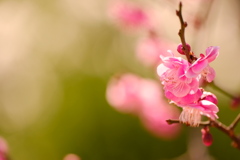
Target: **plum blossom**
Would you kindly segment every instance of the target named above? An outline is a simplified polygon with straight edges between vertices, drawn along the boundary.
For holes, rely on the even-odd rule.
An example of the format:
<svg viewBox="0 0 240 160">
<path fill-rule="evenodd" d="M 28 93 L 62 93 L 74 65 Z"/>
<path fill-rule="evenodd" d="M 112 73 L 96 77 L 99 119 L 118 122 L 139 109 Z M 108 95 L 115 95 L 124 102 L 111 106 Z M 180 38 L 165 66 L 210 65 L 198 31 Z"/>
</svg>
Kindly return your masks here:
<svg viewBox="0 0 240 160">
<path fill-rule="evenodd" d="M 202 88 L 199 88 L 200 82 L 201 77 L 204 77 L 210 83 L 215 77 L 215 71 L 208 64 L 217 58 L 218 54 L 219 47 L 208 47 L 206 50 L 206 55 L 201 54 L 199 58 L 195 62 L 191 64 L 186 60 L 180 57 L 174 57 L 173 53 L 168 56 L 160 56 L 162 63 L 157 67 L 157 72 L 164 87 L 166 97 L 172 101 L 169 102 L 175 104 L 183 109 L 181 113 L 179 118 L 180 122 L 181 122 L 194 127 L 198 126 L 201 120 L 202 115 L 209 117 L 210 119 L 214 119 L 218 118 L 217 113 L 219 110 L 217 106 L 217 99 L 215 95 L 209 92 L 205 92 Z M 182 54 L 182 47 L 180 44 L 178 47 L 178 51 Z M 191 49 L 190 45 L 187 49 Z M 169 54 L 173 52 L 168 51 Z"/>
<path fill-rule="evenodd" d="M 187 95 L 191 92 L 194 93 L 198 90 L 199 84 L 199 77 L 197 77 L 189 78 L 185 76 L 185 73 L 189 65 L 187 61 L 184 59 L 180 57 L 176 57 L 172 56 L 173 57 L 166 57 L 162 58 L 163 63 L 160 64 L 157 68 L 157 72 L 160 77 L 160 81 L 161 79 L 163 86 L 164 84 L 164 90 L 168 92 L 171 92 L 174 96 L 179 97 L 183 97 Z"/>
<path fill-rule="evenodd" d="M 186 76 L 189 78 L 196 77 L 200 74 L 209 82 L 213 81 L 213 80 L 215 77 L 215 72 L 213 68 L 209 66 L 209 63 L 216 59 L 219 54 L 219 47 L 215 46 L 211 46 L 206 49 L 206 55 L 201 54 L 199 58 L 192 64 L 189 67 L 186 72 Z"/>
<path fill-rule="evenodd" d="M 184 104 L 173 102 L 174 103 L 178 106 L 183 108 L 183 110 L 179 118 L 180 122 L 187 124 L 191 126 L 196 127 L 198 126 L 201 120 L 201 115 L 203 115 L 209 117 L 209 118 L 214 120 L 214 119 L 218 118 L 217 113 L 219 110 L 217 106 L 217 100 L 215 95 L 211 93 L 207 92 L 203 92 L 200 99 L 197 101 L 192 103 L 186 104 Z"/>
<path fill-rule="evenodd" d="M 179 111 L 165 101 L 163 97 L 163 93 L 162 93 L 160 84 L 154 80 L 142 78 L 133 74 L 124 74 L 120 76 L 111 80 L 107 88 L 107 92 L 106 94 L 108 102 L 117 110 L 126 113 L 131 113 L 139 117 L 146 129 L 155 135 L 161 138 L 173 138 L 179 133 L 180 129 L 180 125 L 171 126 L 166 123 L 166 119 L 170 117 L 171 118 L 177 118 L 179 115 Z"/>
<path fill-rule="evenodd" d="M 152 28 L 152 22 L 151 22 L 149 13 L 142 7 L 130 2 L 118 1 L 112 4 L 111 3 L 109 14 L 112 19 L 118 23 L 116 24 L 118 24 L 124 28 L 129 29 L 147 29 Z"/>
<path fill-rule="evenodd" d="M 183 110 L 179 118 L 180 122 L 187 124 L 194 127 L 200 126 L 199 125 L 201 121 L 201 115 L 204 115 L 214 120 L 214 119 L 218 118 L 217 114 L 216 114 L 219 110 L 217 106 L 213 103 L 209 101 L 205 100 L 202 100 L 197 103 L 189 104 L 185 106 L 178 105 L 183 108 Z"/>
</svg>

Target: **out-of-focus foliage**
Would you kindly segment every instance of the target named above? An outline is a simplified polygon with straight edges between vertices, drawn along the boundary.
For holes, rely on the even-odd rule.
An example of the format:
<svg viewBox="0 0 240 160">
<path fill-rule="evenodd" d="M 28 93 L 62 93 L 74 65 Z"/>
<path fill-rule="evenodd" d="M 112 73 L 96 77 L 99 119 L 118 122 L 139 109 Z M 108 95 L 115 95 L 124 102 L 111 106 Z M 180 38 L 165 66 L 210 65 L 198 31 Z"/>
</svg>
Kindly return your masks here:
<svg viewBox="0 0 240 160">
<path fill-rule="evenodd" d="M 107 160 L 111 159 L 138 160 L 187 159 L 185 154 L 190 145 L 196 154 L 193 146 L 203 145 L 199 142 L 188 144 L 188 135 L 194 132 L 201 138 L 200 128 L 195 129 L 184 127 L 183 131 L 179 137 L 171 141 L 163 140 L 155 137 L 145 130 L 137 117 L 119 113 L 107 104 L 105 97 L 106 87 L 109 79 L 115 72 L 133 72 L 145 77 L 154 78 L 155 73 L 138 62 L 134 55 L 135 44 L 137 36 L 129 36 L 116 28 L 108 19 L 107 12 L 109 1 L 84 0 L 61 0 L 55 1 L 37 0 L 33 1 L 27 0 L 16 1 L 12 0 L 1 0 L 0 6 L 0 134 L 7 140 L 11 159 L 16 160 L 59 160 L 69 153 L 77 154 L 84 160 Z M 207 21 L 203 29 L 198 32 L 200 41 L 195 46 L 196 53 L 210 45 L 217 45 L 221 47 L 219 59 L 212 65 L 217 73 L 216 82 L 231 93 L 240 93 L 240 76 L 236 73 L 238 65 L 239 23 L 239 4 L 237 0 L 226 1 L 222 0 L 214 2 Z M 155 6 L 159 12 L 162 33 L 172 41 L 176 43 L 180 42 L 177 33 L 179 25 L 178 20 L 175 16 L 176 2 L 161 0 L 157 1 L 150 1 L 150 6 Z M 211 129 L 214 140 L 213 144 L 209 149 L 209 154 L 217 159 L 236 159 L 240 152 L 230 147 L 230 140 L 222 133 L 215 129 Z M 231 122 L 240 110 L 230 110 L 229 106 L 230 100 L 219 93 L 220 109 L 219 116 L 221 121 L 227 124 Z M 191 28 L 186 32 L 190 43 L 195 37 L 190 35 L 192 33 Z M 189 9 L 193 4 L 186 1 L 184 6 Z M 218 151 L 224 149 L 224 153 Z M 142 3 L 149 2 L 141 0 Z"/>
</svg>

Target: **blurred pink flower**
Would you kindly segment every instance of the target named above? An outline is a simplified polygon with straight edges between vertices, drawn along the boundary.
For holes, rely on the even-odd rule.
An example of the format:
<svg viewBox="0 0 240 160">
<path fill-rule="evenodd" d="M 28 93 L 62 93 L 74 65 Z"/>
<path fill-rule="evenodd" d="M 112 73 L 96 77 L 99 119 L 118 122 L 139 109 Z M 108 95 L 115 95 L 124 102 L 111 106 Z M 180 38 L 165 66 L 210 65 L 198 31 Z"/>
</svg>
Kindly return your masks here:
<svg viewBox="0 0 240 160">
<path fill-rule="evenodd" d="M 149 105 L 145 105 L 141 113 L 140 118 L 142 122 L 146 129 L 156 136 L 162 138 L 166 139 L 170 139 L 175 137 L 179 134 L 181 125 L 177 124 L 169 125 L 166 121 L 166 120 L 171 119 L 177 119 L 179 116 L 179 110 L 178 110 L 166 102 L 162 100 L 162 101 L 163 102 L 154 104 L 149 103 Z"/>
<path fill-rule="evenodd" d="M 68 154 L 62 159 L 65 160 L 81 160 L 81 158 L 75 154 Z"/>
<path fill-rule="evenodd" d="M 141 110 L 140 115 L 139 115 L 142 122 L 146 129 L 158 137 L 168 139 L 173 138 L 179 134 L 180 129 L 180 125 L 170 125 L 165 121 L 168 119 L 176 119 L 179 115 L 179 111 L 175 108 L 166 102 L 164 98 L 162 97 L 164 96 L 162 92 L 160 84 L 157 81 L 148 79 L 141 79 L 140 89 L 139 94 L 138 92 L 141 102 Z"/>
<path fill-rule="evenodd" d="M 172 106 L 167 103 L 163 97 L 160 84 L 157 81 L 148 79 L 141 78 L 135 75 L 131 74 L 125 74 L 120 77 L 112 79 L 109 84 L 107 88 L 107 99 L 110 104 L 119 111 L 127 113 L 132 113 L 140 117 L 144 125 L 149 131 L 155 135 L 162 138 L 171 138 L 175 136 L 179 133 L 180 126 L 176 125 L 176 126 L 167 124 L 166 120 L 172 118 L 177 118 L 179 115 L 179 111 Z"/>
<path fill-rule="evenodd" d="M 144 64 L 148 66 L 156 66 L 161 62 L 160 55 L 164 56 L 169 56 L 169 53 L 165 50 L 173 48 L 173 44 L 171 44 L 153 35 L 139 41 L 136 48 L 136 54 L 138 59 Z"/>
<path fill-rule="evenodd" d="M 121 112 L 130 113 L 134 113 L 138 112 L 141 105 L 141 103 L 138 95 L 139 93 L 140 82 L 140 78 L 132 74 L 124 74 L 124 75 L 113 77 L 110 81 L 107 87 L 106 96 L 107 100 L 111 106 L 112 106 L 116 109 Z"/>
<path fill-rule="evenodd" d="M 1 137 L 0 138 L 0 160 L 5 160 L 9 159 L 7 158 L 8 154 L 8 145 L 5 139 Z"/>
<path fill-rule="evenodd" d="M 148 29 L 152 28 L 152 23 L 150 19 L 149 13 L 140 6 L 131 2 L 121 1 L 115 1 L 115 3 L 113 3 L 110 5 L 110 9 L 109 14 L 112 19 L 118 24 L 122 27 L 126 29 L 134 29 L 132 30 L 139 29 Z"/>
</svg>

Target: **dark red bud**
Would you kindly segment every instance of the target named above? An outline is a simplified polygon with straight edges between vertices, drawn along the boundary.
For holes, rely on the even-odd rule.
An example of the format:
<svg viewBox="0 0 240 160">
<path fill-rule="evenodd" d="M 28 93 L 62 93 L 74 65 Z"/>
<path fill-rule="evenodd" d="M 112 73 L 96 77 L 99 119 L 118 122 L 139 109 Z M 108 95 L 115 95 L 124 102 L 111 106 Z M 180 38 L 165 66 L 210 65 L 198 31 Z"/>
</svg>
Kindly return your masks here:
<svg viewBox="0 0 240 160">
<path fill-rule="evenodd" d="M 185 53 L 182 45 L 181 42 L 178 46 L 177 50 L 180 54 L 185 55 Z M 186 44 L 188 51 L 191 51 L 191 48 L 189 44 Z"/>
<path fill-rule="evenodd" d="M 179 12 L 180 11 L 176 10 L 176 15 L 179 16 Z"/>
<path fill-rule="evenodd" d="M 240 97 L 237 97 L 233 99 L 230 106 L 231 106 L 232 109 L 236 109 L 239 108 L 240 104 Z"/>
<path fill-rule="evenodd" d="M 188 26 L 187 22 L 184 22 L 184 26 L 187 27 Z"/>
<path fill-rule="evenodd" d="M 211 133 L 209 132 L 209 128 L 204 128 L 201 130 L 202 134 L 202 139 L 205 146 L 211 146 L 213 142 L 213 138 Z"/>
</svg>

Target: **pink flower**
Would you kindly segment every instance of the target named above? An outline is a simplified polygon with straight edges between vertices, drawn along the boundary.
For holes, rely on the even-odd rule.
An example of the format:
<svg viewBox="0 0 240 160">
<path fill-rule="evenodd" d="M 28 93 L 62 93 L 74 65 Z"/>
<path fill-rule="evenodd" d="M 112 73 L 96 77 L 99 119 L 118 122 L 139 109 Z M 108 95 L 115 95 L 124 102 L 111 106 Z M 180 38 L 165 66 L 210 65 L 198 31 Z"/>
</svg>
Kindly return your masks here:
<svg viewBox="0 0 240 160">
<path fill-rule="evenodd" d="M 197 77 L 189 78 L 185 76 L 185 73 L 189 65 L 189 63 L 185 60 L 180 57 L 166 57 L 162 58 L 163 63 L 158 66 L 157 71 L 158 75 L 160 76 L 160 80 L 161 80 L 164 87 L 165 92 L 171 92 L 174 96 L 179 97 L 183 97 L 189 94 L 194 93 L 198 90 L 199 84 L 199 77 Z"/>
<path fill-rule="evenodd" d="M 179 118 L 179 119 L 181 122 L 191 126 L 195 127 L 199 126 L 199 124 L 201 121 L 201 115 L 207 116 L 208 117 L 214 120 L 214 119 L 218 118 L 217 113 L 219 110 L 217 106 L 212 102 L 208 100 L 200 100 L 197 102 L 185 105 L 177 104 L 178 106 L 183 108 L 183 110 Z"/>
<path fill-rule="evenodd" d="M 170 56 L 168 52 L 165 52 L 166 48 L 168 48 L 168 49 L 172 47 L 170 43 L 168 43 L 163 40 L 162 40 L 155 36 L 151 36 L 142 40 L 138 43 L 136 51 L 137 55 L 137 58 L 144 64 L 148 66 L 155 66 L 161 62 L 161 60 L 159 57 L 160 55 L 166 57 L 166 56 Z"/>
<path fill-rule="evenodd" d="M 0 160 L 7 160 L 8 158 L 8 145 L 5 139 L 1 137 L 0 138 Z"/>
<path fill-rule="evenodd" d="M 156 81 L 139 77 L 133 74 L 124 74 L 117 77 L 112 78 L 109 83 L 107 88 L 106 95 L 108 101 L 110 105 L 111 105 L 120 112 L 137 114 L 142 111 L 141 110 L 143 105 L 149 105 L 152 103 L 157 103 L 159 104 L 162 99 L 163 96 L 161 92 L 161 88 L 159 84 Z"/>
<path fill-rule="evenodd" d="M 143 107 L 143 110 L 141 116 L 140 114 L 140 118 L 142 122 L 146 129 L 156 136 L 162 138 L 166 139 L 170 139 L 175 137 L 179 134 L 181 125 L 177 124 L 173 125 L 169 125 L 166 121 L 168 119 L 175 119 L 179 116 L 179 112 L 177 109 L 170 105 L 165 102 L 162 101 L 161 103 L 157 104 L 153 104 Z"/>
<path fill-rule="evenodd" d="M 213 94 L 212 93 L 203 91 L 203 89 L 198 89 L 198 91 L 196 93 L 192 94 L 188 94 L 187 96 L 183 97 L 177 97 L 170 93 L 169 92 L 165 93 L 167 98 L 171 99 L 172 100 L 171 103 L 173 103 L 182 108 L 183 108 L 182 113 L 181 113 L 179 118 L 180 122 L 181 122 L 194 127 L 198 126 L 201 120 L 201 115 L 207 116 L 208 117 L 212 119 L 218 118 L 217 113 L 219 110 L 217 106 L 216 106 L 218 101 L 217 100 L 216 96 Z"/>
<path fill-rule="evenodd" d="M 115 77 L 111 79 L 107 87 L 106 95 L 107 101 L 108 99 L 109 104 L 119 111 L 122 112 L 129 113 L 133 113 L 138 112 L 140 105 L 141 105 L 139 99 L 138 95 L 139 91 L 140 83 L 140 78 L 132 74 L 124 74 L 126 75 L 122 75 L 119 77 Z"/>
<path fill-rule="evenodd" d="M 81 160 L 81 158 L 75 154 L 68 154 L 62 159 L 65 160 Z"/>
<path fill-rule="evenodd" d="M 209 63 L 216 59 L 219 53 L 219 47 L 215 47 L 211 46 L 206 49 L 206 56 L 202 54 L 200 56 L 194 63 L 190 65 L 186 72 L 186 76 L 189 78 L 197 77 L 198 75 L 202 74 L 203 77 L 209 82 L 211 82 L 215 77 L 215 73 L 214 69 L 209 66 Z"/>
<path fill-rule="evenodd" d="M 112 18 L 119 24 L 123 27 L 129 29 L 136 29 L 143 28 L 148 29 L 152 26 L 149 15 L 148 15 L 147 11 L 133 3 L 129 2 L 117 1 L 119 2 L 116 2 L 110 6 L 110 11 L 109 13 Z"/>
</svg>

